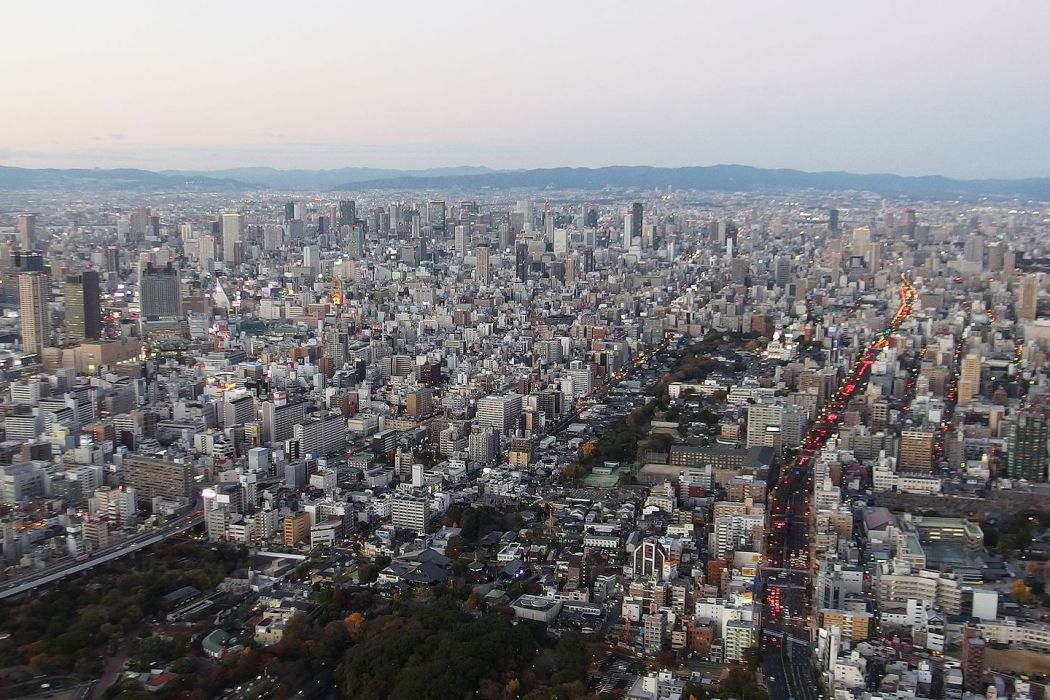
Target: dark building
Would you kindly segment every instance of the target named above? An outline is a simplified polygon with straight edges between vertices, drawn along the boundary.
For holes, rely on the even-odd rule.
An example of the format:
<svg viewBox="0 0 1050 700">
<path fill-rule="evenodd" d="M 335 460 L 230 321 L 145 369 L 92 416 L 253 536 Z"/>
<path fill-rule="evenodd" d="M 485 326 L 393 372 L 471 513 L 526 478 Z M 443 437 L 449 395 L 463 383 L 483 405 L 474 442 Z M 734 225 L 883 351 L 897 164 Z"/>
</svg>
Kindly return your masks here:
<svg viewBox="0 0 1050 700">
<path fill-rule="evenodd" d="M 120 248 L 117 246 L 107 246 L 105 251 L 106 271 L 112 273 L 119 273 L 120 269 Z"/>
<path fill-rule="evenodd" d="M 99 339 L 101 332 L 101 321 L 99 275 L 97 271 L 87 270 L 82 272 L 67 275 L 64 280 L 63 289 L 66 316 L 64 329 L 66 342 L 78 342 L 88 339 Z"/>
<path fill-rule="evenodd" d="M 631 216 L 630 240 L 627 244 L 631 244 L 636 239 L 640 240 L 642 236 L 643 214 L 643 204 L 636 202 L 632 204 Z"/>
<path fill-rule="evenodd" d="M 523 242 L 516 244 L 515 255 L 515 263 L 516 275 L 519 280 L 523 282 L 527 280 L 529 267 L 529 256 L 528 245 Z"/>
<path fill-rule="evenodd" d="M 338 206 L 338 218 L 336 230 L 345 225 L 352 227 L 356 225 L 356 203 L 352 200 L 340 200 Z"/>
<path fill-rule="evenodd" d="M 1050 459 L 1048 452 L 1048 438 L 1050 434 L 1046 417 L 1042 413 L 1029 409 L 1021 412 L 1009 423 L 1007 442 L 1008 476 L 1015 479 L 1022 478 L 1032 481 L 1043 482 L 1048 481 L 1048 466 Z"/>
<path fill-rule="evenodd" d="M 286 222 L 291 220 L 295 218 L 295 213 L 294 211 L 295 207 L 294 202 L 287 202 L 284 206 L 284 218 Z"/>
<path fill-rule="evenodd" d="M 828 209 L 828 229 L 832 232 L 837 232 L 839 229 L 839 211 L 834 208 Z"/>
<path fill-rule="evenodd" d="M 13 272 L 45 272 L 46 268 L 43 254 L 36 251 L 16 251 L 12 253 L 11 257 Z"/>
</svg>

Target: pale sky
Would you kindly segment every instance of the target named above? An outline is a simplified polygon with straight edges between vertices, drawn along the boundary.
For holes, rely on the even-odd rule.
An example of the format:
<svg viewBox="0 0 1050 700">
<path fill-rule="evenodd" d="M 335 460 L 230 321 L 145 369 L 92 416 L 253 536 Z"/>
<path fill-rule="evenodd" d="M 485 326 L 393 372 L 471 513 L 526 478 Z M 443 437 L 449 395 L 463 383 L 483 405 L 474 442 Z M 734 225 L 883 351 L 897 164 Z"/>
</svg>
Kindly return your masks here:
<svg viewBox="0 0 1050 700">
<path fill-rule="evenodd" d="M 373 2 L 197 0 L 105 2 L 5 0 L 0 8 L 0 89 L 0 165 L 63 167 L 223 168 L 265 164 L 282 168 L 486 166 L 504 168 L 639 164 L 669 166 L 737 163 L 767 167 L 1003 177 L 1050 175 L 1050 3 L 1044 0 L 710 1 L 527 0 Z"/>
</svg>

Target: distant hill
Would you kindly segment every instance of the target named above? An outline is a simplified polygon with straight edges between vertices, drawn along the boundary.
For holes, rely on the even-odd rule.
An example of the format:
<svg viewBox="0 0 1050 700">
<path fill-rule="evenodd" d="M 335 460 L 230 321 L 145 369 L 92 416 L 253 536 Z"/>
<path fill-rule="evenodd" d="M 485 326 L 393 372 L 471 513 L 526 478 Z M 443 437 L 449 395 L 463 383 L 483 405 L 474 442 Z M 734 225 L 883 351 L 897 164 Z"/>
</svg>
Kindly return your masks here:
<svg viewBox="0 0 1050 700">
<path fill-rule="evenodd" d="M 164 190 L 172 189 L 183 190 L 221 190 L 233 188 L 243 188 L 245 184 L 223 179 L 192 175 L 167 174 L 137 169 L 35 169 L 0 166 L 0 189 L 89 190 L 128 190 L 141 189 Z"/>
<path fill-rule="evenodd" d="M 939 176 L 907 176 L 837 172 L 808 172 L 786 169 L 765 169 L 733 164 L 675 168 L 640 166 L 614 166 L 598 168 L 557 168 L 504 171 L 468 166 L 414 170 L 403 170 L 353 167 L 327 170 L 283 170 L 265 167 L 202 171 L 152 171 L 137 169 L 35 169 L 0 166 L 0 189 L 95 190 L 162 190 L 215 191 L 252 189 L 354 191 L 370 189 L 417 191 L 421 190 L 548 189 L 570 190 L 685 189 L 731 192 L 780 192 L 810 189 L 821 191 L 866 191 L 892 197 L 899 196 L 930 199 L 1020 198 L 1050 202 L 1050 177 L 1012 180 L 960 180 Z"/>
<path fill-rule="evenodd" d="M 580 189 L 587 190 L 640 188 L 645 189 L 690 189 L 714 191 L 777 191 L 808 189 L 827 191 L 867 191 L 889 196 L 907 196 L 921 198 L 1017 197 L 1050 201 L 1050 177 L 1013 180 L 958 180 L 940 176 L 902 176 L 887 174 L 856 174 L 844 172 L 808 172 L 786 169 L 765 169 L 735 164 L 673 168 L 638 166 L 614 166 L 598 168 L 551 168 L 440 177 L 405 177 L 348 182 L 334 189 L 399 189 L 404 190 L 470 188 Z"/>
<path fill-rule="evenodd" d="M 237 168 L 212 171 L 161 171 L 165 174 L 186 177 L 198 177 L 227 179 L 275 189 L 300 190 L 321 190 L 338 189 L 348 183 L 369 182 L 403 178 L 437 178 L 489 174 L 497 171 L 483 167 L 460 166 L 417 170 L 406 170 L 350 167 L 326 170 L 314 170 L 300 169 L 284 170 L 268 167 L 255 167 Z"/>
</svg>

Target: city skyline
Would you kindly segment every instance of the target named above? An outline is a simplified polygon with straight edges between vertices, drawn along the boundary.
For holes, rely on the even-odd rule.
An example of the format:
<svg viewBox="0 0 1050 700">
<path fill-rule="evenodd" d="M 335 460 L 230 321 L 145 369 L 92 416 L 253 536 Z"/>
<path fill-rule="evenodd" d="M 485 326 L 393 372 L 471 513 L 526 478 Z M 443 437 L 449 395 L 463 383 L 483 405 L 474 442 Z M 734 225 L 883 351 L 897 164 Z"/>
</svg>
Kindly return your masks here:
<svg viewBox="0 0 1050 700">
<path fill-rule="evenodd" d="M 624 3 L 593 9 L 540 4 L 519 11 L 467 2 L 415 7 L 405 14 L 319 3 L 300 15 L 288 16 L 274 4 L 204 6 L 185 12 L 118 3 L 90 9 L 71 4 L 58 14 L 22 5 L 9 12 L 14 31 L 2 50 L 9 64 L 19 66 L 7 80 L 13 99 L 0 120 L 0 164 L 28 167 L 137 167 L 149 169 L 216 169 L 251 166 L 291 168 L 379 167 L 420 168 L 465 164 L 504 168 L 636 164 L 678 166 L 731 162 L 766 167 L 980 177 L 1045 176 L 1050 147 L 1029 138 L 1050 112 L 1050 93 L 1042 80 L 1050 60 L 1038 32 L 1050 15 L 1045 5 L 1011 3 L 1006 10 L 970 3 L 913 7 L 899 2 L 845 10 L 831 3 L 813 2 L 798 7 L 718 8 L 674 4 L 647 15 Z"/>
</svg>

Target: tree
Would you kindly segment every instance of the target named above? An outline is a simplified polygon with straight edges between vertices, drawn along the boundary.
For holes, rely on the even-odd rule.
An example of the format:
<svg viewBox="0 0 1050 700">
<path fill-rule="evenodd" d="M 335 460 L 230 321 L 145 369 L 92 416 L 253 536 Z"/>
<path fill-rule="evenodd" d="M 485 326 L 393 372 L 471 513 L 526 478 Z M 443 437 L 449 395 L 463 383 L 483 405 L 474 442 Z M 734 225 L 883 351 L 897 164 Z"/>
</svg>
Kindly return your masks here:
<svg viewBox="0 0 1050 700">
<path fill-rule="evenodd" d="M 749 647 L 743 651 L 743 660 L 746 667 L 753 673 L 757 672 L 761 666 L 762 660 L 761 650 L 757 647 Z"/>
<path fill-rule="evenodd" d="M 359 641 L 364 631 L 365 619 L 364 615 L 359 612 L 354 612 L 347 616 L 343 622 L 350 637 L 354 642 Z"/>
<path fill-rule="evenodd" d="M 1031 593 L 1025 583 L 1022 579 L 1017 579 L 1011 586 L 1011 593 L 1016 602 L 1022 605 L 1026 604 L 1031 599 Z"/>
</svg>

